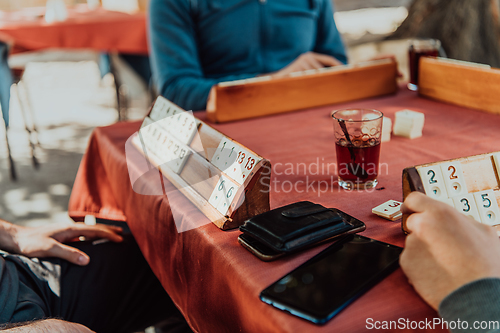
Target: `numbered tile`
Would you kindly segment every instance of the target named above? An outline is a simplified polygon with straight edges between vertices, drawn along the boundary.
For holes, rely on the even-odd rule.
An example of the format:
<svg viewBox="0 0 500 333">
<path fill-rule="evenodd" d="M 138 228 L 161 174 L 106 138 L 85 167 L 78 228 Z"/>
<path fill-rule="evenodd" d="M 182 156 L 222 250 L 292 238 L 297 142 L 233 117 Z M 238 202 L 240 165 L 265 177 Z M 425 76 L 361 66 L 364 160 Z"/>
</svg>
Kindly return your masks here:
<svg viewBox="0 0 500 333">
<path fill-rule="evenodd" d="M 221 214 L 226 215 L 239 189 L 239 185 L 223 175 L 222 175 L 219 180 L 210 198 L 209 199 L 209 203 L 217 209 Z"/>
<path fill-rule="evenodd" d="M 169 138 L 168 134 L 165 132 L 161 132 L 159 136 L 154 140 L 155 151 L 157 154 L 157 156 L 164 155 L 166 154 L 165 144 Z"/>
<path fill-rule="evenodd" d="M 466 215 L 471 217 L 478 222 L 482 222 L 479 214 L 474 196 L 472 193 L 470 193 L 465 195 L 456 197 L 453 198 L 454 205 L 456 209 Z"/>
<path fill-rule="evenodd" d="M 157 121 L 155 122 L 164 129 L 169 132 L 169 128 L 170 118 L 172 117 L 166 117 Z"/>
<path fill-rule="evenodd" d="M 163 144 L 165 155 L 168 159 L 165 163 L 172 171 L 178 174 L 182 171 L 191 153 L 189 147 L 183 144 L 178 140 L 170 134 L 170 138 L 166 141 L 166 145 Z"/>
<path fill-rule="evenodd" d="M 223 186 L 223 181 L 222 176 L 221 176 L 208 201 L 214 208 L 217 208 L 224 195 Z"/>
<path fill-rule="evenodd" d="M 460 162 L 456 161 L 457 162 L 447 162 L 440 164 L 440 166 L 446 186 L 448 197 L 460 196 L 468 193 L 467 187 Z"/>
<path fill-rule="evenodd" d="M 234 200 L 239 188 L 239 185 L 229 180 L 226 184 L 226 189 L 225 196 L 223 196 L 216 209 L 224 215 L 227 215 L 228 211 Z"/>
<path fill-rule="evenodd" d="M 479 211 L 479 215 L 483 224 L 491 225 L 491 226 L 500 224 L 500 213 L 495 194 L 493 190 L 487 190 L 483 191 L 474 193 L 475 198 L 478 211 Z"/>
<path fill-rule="evenodd" d="M 149 125 L 141 130 L 142 139 L 144 145 L 147 149 L 149 151 L 156 155 L 158 152 L 158 137 L 162 135 L 162 131 L 158 128 L 157 124 L 153 122 Z"/>
<path fill-rule="evenodd" d="M 259 158 L 247 150 L 237 145 L 237 154 L 236 159 L 232 165 L 226 170 L 226 174 L 238 183 L 243 184 L 247 179 L 253 175 L 255 166 L 260 162 Z"/>
<path fill-rule="evenodd" d="M 189 145 L 197 132 L 198 128 L 198 122 L 192 114 L 188 112 L 184 112 L 180 114 L 180 118 L 178 118 L 177 127 L 174 134 L 183 144 Z"/>
<path fill-rule="evenodd" d="M 153 123 L 153 120 L 151 118 L 147 117 L 145 117 L 141 126 L 141 130 L 142 129 L 148 126 Z"/>
<path fill-rule="evenodd" d="M 441 169 L 438 164 L 433 166 L 423 167 L 417 169 L 423 184 L 426 194 L 431 198 L 443 201 L 448 198 L 447 193 L 446 187 L 444 182 L 442 174 Z"/>
<path fill-rule="evenodd" d="M 442 202 L 443 202 L 453 207 L 455 207 L 455 205 L 453 199 L 450 198 L 442 200 Z"/>
<path fill-rule="evenodd" d="M 190 156 L 191 152 L 187 147 L 183 146 L 182 146 L 177 149 L 175 154 L 173 158 L 168 164 L 171 169 L 176 173 L 178 174 L 181 172 L 185 165 L 189 156 Z"/>
<path fill-rule="evenodd" d="M 239 146 L 229 139 L 224 137 L 220 142 L 217 149 L 214 154 L 211 160 L 211 163 L 222 171 L 226 173 L 236 160 L 237 155 Z"/>
<path fill-rule="evenodd" d="M 402 214 L 401 210 L 400 210 L 402 203 L 395 200 L 390 200 L 372 209 L 372 213 L 373 213 L 389 220 L 393 221 L 400 218 Z"/>
<path fill-rule="evenodd" d="M 160 120 L 166 117 L 167 113 L 168 106 L 164 99 L 160 97 L 155 101 L 155 102 L 150 114 L 149 117 L 156 121 Z"/>
<path fill-rule="evenodd" d="M 167 150 L 167 145 L 170 140 L 170 136 L 166 133 L 165 133 L 158 144 L 158 148 L 156 149 L 157 155 L 157 156 L 162 158 L 160 159 L 165 162 L 169 161 L 171 158 L 171 153 L 168 148 Z"/>
<path fill-rule="evenodd" d="M 500 153 L 497 153 L 493 155 L 494 163 L 497 173 L 500 179 Z"/>
<path fill-rule="evenodd" d="M 176 119 L 175 116 L 177 113 L 177 112 L 176 108 L 172 107 L 169 107 L 167 111 L 167 115 L 166 116 L 163 120 L 163 126 L 170 132 L 175 130 L 176 123 Z"/>
<path fill-rule="evenodd" d="M 189 117 L 189 115 L 186 111 L 182 113 L 177 114 L 174 116 L 175 122 L 175 128 L 172 129 L 172 133 L 179 139 L 184 135 L 184 132 L 186 127 L 185 126 L 189 120 L 188 115 Z"/>
</svg>

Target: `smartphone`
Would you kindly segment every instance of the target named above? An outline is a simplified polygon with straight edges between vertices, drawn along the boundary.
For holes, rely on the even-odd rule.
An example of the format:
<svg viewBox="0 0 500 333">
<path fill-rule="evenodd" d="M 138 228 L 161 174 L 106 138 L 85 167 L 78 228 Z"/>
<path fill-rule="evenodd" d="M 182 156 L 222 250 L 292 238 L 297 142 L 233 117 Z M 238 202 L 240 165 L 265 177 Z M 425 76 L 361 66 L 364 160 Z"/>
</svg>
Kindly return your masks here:
<svg viewBox="0 0 500 333">
<path fill-rule="evenodd" d="M 402 248 L 358 235 L 347 235 L 290 273 L 280 279 L 261 292 L 260 299 L 266 303 L 289 313 L 317 324 L 324 324 L 351 303 L 398 267 L 399 258 Z"/>
<path fill-rule="evenodd" d="M 263 261 L 271 261 L 283 256 L 287 253 L 283 252 L 279 252 L 275 250 L 251 236 L 246 234 L 241 234 L 238 238 L 238 242 L 245 248 L 253 254 Z"/>
<path fill-rule="evenodd" d="M 241 234 L 238 238 L 238 242 L 245 248 L 260 259 L 264 261 L 270 261 L 275 260 L 287 254 L 288 253 L 276 251 L 267 245 L 261 242 L 257 239 L 247 234 Z M 357 233 L 365 230 L 366 226 L 363 222 L 337 209 L 331 209 L 338 213 L 343 219 L 345 223 L 349 224 L 351 227 L 350 229 L 341 233 L 320 241 L 307 247 L 296 250 L 299 251 L 309 247 L 312 247 L 323 243 L 340 237 L 345 235 Z"/>
</svg>

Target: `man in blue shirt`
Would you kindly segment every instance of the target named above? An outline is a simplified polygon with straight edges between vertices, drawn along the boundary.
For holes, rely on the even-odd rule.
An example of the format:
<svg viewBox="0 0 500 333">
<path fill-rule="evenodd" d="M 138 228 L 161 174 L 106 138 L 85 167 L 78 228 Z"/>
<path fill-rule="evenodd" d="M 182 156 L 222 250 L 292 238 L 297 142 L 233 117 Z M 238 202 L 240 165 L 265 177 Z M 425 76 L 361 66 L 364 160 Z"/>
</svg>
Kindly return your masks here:
<svg viewBox="0 0 500 333">
<path fill-rule="evenodd" d="M 281 76 L 297 71 L 337 65 L 347 62 L 344 46 L 334 21 L 331 0 L 151 0 L 149 15 L 150 48 L 153 73 L 153 77 L 160 94 L 187 110 L 204 110 L 211 87 L 219 82 L 248 78 L 270 73 Z"/>
</svg>

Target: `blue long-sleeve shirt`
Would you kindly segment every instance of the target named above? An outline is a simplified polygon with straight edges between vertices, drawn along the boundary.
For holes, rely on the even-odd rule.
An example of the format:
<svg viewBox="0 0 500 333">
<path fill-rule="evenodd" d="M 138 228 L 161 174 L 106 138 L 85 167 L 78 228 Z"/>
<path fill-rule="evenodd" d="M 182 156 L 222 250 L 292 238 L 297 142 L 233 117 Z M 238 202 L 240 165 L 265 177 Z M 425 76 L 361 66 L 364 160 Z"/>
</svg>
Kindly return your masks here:
<svg viewBox="0 0 500 333">
<path fill-rule="evenodd" d="M 345 63 L 347 62 L 344 46 L 334 21 L 331 0 L 151 0 L 149 16 L 149 35 L 153 77 L 160 94 L 187 110 L 201 110 L 206 108 L 206 103 L 211 87 L 219 82 L 248 78 L 282 69 L 303 53 L 311 51 L 330 55 Z"/>
</svg>

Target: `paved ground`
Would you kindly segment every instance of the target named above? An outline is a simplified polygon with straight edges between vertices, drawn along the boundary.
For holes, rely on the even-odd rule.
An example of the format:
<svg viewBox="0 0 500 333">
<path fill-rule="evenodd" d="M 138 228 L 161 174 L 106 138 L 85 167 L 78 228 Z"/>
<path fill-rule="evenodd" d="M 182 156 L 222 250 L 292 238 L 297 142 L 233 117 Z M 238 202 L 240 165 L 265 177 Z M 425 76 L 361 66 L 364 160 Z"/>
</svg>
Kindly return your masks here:
<svg viewBox="0 0 500 333">
<path fill-rule="evenodd" d="M 29 225 L 38 225 L 55 221 L 70 222 L 67 213 L 67 206 L 73 182 L 90 134 L 94 127 L 108 125 L 116 122 L 115 97 L 112 77 L 100 78 L 95 61 L 95 54 L 87 52 L 70 53 L 64 52 L 49 52 L 28 56 L 19 56 L 12 61 L 17 64 L 28 63 L 24 80 L 29 92 L 29 96 L 39 133 L 40 147 L 36 149 L 36 154 L 42 164 L 39 170 L 34 170 L 31 161 L 27 134 L 23 128 L 23 124 L 17 100 L 13 98 L 11 109 L 12 124 L 9 130 L 9 137 L 19 179 L 16 183 L 9 179 L 4 130 L 0 125 L 0 217 L 18 224 Z M 379 53 L 397 52 L 404 66 L 406 45 L 402 43 L 358 43 L 364 38 L 383 35 L 391 32 L 406 15 L 404 6 L 408 4 L 409 0 L 335 0 L 339 14 L 336 19 L 349 47 L 351 60 L 367 59 Z M 123 66 L 122 73 L 126 82 L 131 100 L 131 119 L 141 119 L 145 114 L 150 102 L 144 86 Z"/>
<path fill-rule="evenodd" d="M 40 162 L 40 170 L 35 170 L 32 166 L 27 132 L 25 132 L 18 101 L 15 97 L 15 88 L 12 89 L 11 124 L 8 134 L 19 180 L 13 183 L 9 178 L 9 171 L 6 156 L 5 134 L 4 129 L 0 127 L 0 216 L 6 220 L 25 225 L 37 225 L 55 221 L 70 222 L 67 213 L 67 206 L 73 182 L 81 159 L 85 151 L 89 135 L 95 126 L 103 126 L 113 124 L 117 119 L 115 96 L 112 77 L 108 76 L 101 80 L 93 54 L 79 55 L 56 53 L 35 56 L 34 61 L 45 58 L 75 60 L 90 59 L 86 61 L 68 61 L 29 63 L 26 69 L 24 81 L 27 88 L 38 132 L 40 147 L 36 147 L 36 155 Z M 146 93 L 138 81 L 128 80 L 134 91 L 130 113 L 133 120 L 143 117 L 149 104 Z"/>
</svg>

